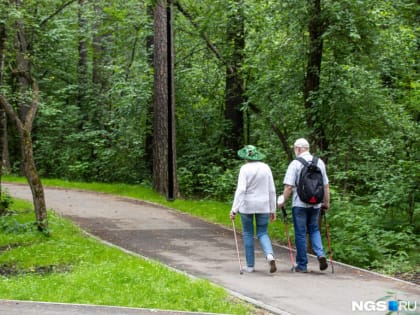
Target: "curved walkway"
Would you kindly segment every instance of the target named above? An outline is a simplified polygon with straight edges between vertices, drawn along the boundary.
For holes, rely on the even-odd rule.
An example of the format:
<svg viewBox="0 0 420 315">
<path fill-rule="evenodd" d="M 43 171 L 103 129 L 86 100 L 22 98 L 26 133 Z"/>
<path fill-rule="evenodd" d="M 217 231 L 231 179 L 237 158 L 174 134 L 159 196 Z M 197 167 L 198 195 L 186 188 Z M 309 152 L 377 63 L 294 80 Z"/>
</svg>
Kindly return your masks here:
<svg viewBox="0 0 420 315">
<path fill-rule="evenodd" d="M 232 230 L 195 218 L 171 209 L 133 199 L 104 194 L 65 189 L 45 188 L 47 206 L 78 224 L 81 228 L 105 241 L 127 250 L 161 262 L 175 269 L 200 278 L 204 278 L 227 289 L 231 293 L 274 314 L 315 315 L 321 314 L 328 315 L 365 314 L 359 310 L 364 304 L 370 304 L 387 295 L 389 291 L 396 292 L 396 299 L 404 301 L 416 301 L 420 310 L 420 286 L 392 278 L 383 276 L 334 262 L 334 275 L 329 267 L 326 272 L 320 272 L 315 258 L 311 257 L 308 274 L 290 273 L 290 261 L 287 248 L 274 244 L 278 270 L 275 274 L 268 274 L 268 267 L 257 244 L 256 272 L 240 275 L 233 234 Z M 32 201 L 32 196 L 27 185 L 3 184 L 12 196 Z M 244 262 L 243 250 L 240 246 L 241 258 Z M 2 311 L 0 302 L 0 315 Z"/>
</svg>

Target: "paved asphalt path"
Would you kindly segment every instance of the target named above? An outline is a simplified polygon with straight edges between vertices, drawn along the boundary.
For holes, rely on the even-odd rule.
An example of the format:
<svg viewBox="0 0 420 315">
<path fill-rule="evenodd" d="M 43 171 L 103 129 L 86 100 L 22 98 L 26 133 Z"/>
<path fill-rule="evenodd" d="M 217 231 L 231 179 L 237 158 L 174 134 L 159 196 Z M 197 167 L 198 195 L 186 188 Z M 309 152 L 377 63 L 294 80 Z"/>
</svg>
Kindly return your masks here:
<svg viewBox="0 0 420 315">
<path fill-rule="evenodd" d="M 258 244 L 256 244 L 256 272 L 240 274 L 234 239 L 232 230 L 190 216 L 168 208 L 136 200 L 111 195 L 65 189 L 45 188 L 47 207 L 74 221 L 86 231 L 105 241 L 127 250 L 158 261 L 175 269 L 196 277 L 204 278 L 227 289 L 231 293 L 274 314 L 315 315 L 350 315 L 370 313 L 352 309 L 353 302 L 370 304 L 386 295 L 390 291 L 395 292 L 397 300 L 417 301 L 417 312 L 420 307 L 420 286 L 334 262 L 334 274 L 329 267 L 326 272 L 320 272 L 315 257 L 310 257 L 309 274 L 291 273 L 289 255 L 287 247 L 274 244 L 274 248 L 278 270 L 275 274 L 269 274 L 268 267 Z M 27 185 L 3 184 L 12 196 L 23 199 L 33 200 Z M 238 234 L 242 262 L 245 261 L 241 236 Z M 2 307 L 5 303 L 0 303 L 0 314 L 2 314 Z M 275 224 L 281 224 L 278 220 Z"/>
</svg>

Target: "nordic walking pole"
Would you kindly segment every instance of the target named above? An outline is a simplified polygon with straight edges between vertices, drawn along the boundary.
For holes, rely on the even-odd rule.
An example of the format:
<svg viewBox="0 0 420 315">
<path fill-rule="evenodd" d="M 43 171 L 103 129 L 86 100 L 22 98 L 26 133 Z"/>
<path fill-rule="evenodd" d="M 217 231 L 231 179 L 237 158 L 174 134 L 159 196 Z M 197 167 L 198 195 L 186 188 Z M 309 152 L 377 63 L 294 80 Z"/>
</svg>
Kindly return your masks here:
<svg viewBox="0 0 420 315">
<path fill-rule="evenodd" d="M 331 267 L 332 273 L 334 273 L 334 268 L 332 254 L 330 238 L 328 226 L 328 224 L 325 211 L 326 210 L 322 209 L 322 215 L 324 219 L 326 228 L 326 235 L 328 243 L 329 255 Z"/>
<path fill-rule="evenodd" d="M 285 229 L 286 235 L 288 242 L 289 253 L 292 267 L 291 270 L 293 273 L 295 270 L 295 265 L 294 258 L 293 256 L 291 243 L 288 229 L 287 216 L 286 210 L 284 206 L 282 207 L 281 207 L 283 218 L 284 223 L 285 225 Z M 280 195 L 278 199 L 278 204 L 284 202 L 284 198 L 283 195 Z"/>
<path fill-rule="evenodd" d="M 239 264 L 240 272 L 241 276 L 243 273 L 242 264 L 240 259 L 238 243 L 237 239 L 235 226 L 234 219 L 235 218 L 231 219 L 232 221 L 233 228 L 235 241 L 237 254 Z"/>
<path fill-rule="evenodd" d="M 292 250 L 291 242 L 288 229 L 287 216 L 286 212 L 285 207 L 282 207 L 281 210 L 282 210 L 284 225 L 285 223 L 285 230 L 288 242 L 289 253 L 292 267 L 291 270 L 293 273 L 295 270 L 295 264 L 293 255 Z"/>
</svg>

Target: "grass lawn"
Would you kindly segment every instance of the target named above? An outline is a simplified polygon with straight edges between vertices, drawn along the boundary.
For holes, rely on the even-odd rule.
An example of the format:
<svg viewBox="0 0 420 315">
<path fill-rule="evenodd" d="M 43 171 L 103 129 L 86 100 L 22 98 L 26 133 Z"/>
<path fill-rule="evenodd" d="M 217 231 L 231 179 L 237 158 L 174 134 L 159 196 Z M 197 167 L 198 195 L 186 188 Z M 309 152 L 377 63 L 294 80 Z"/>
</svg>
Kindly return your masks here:
<svg viewBox="0 0 420 315">
<path fill-rule="evenodd" d="M 256 312 L 253 306 L 231 296 L 223 289 L 205 280 L 191 278 L 184 274 L 176 272 L 159 263 L 128 254 L 116 248 L 107 246 L 98 241 L 87 236 L 71 222 L 50 211 L 49 220 L 51 236 L 47 237 L 38 232 L 34 224 L 34 212 L 31 204 L 18 200 L 13 200 L 10 213 L 0 218 L 0 299 L 8 299 L 42 301 L 121 306 L 235 314 L 252 314 Z M 140 186 L 73 183 L 43 180 L 43 185 L 93 190 L 147 200 L 158 203 L 169 205 L 173 208 L 180 208 L 187 212 L 192 207 L 200 213 L 192 213 L 199 216 L 201 212 L 212 212 L 208 219 L 220 223 L 230 223 L 228 219 L 229 204 L 220 203 L 177 200 L 173 202 L 168 202 L 148 188 Z M 21 179 L 7 178 L 3 181 L 25 181 Z"/>
</svg>

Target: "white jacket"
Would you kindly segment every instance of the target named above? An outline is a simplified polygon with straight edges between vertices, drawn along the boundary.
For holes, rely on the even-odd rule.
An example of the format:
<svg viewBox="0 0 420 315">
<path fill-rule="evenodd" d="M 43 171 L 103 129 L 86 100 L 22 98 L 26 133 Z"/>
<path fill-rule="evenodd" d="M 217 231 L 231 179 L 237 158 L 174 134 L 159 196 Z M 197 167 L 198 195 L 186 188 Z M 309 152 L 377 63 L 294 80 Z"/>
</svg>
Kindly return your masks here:
<svg viewBox="0 0 420 315">
<path fill-rule="evenodd" d="M 241 167 L 239 174 L 237 187 L 232 207 L 232 211 L 236 213 L 238 212 L 247 214 L 258 213 L 275 213 L 276 209 L 276 194 L 274 182 L 270 167 L 266 164 L 260 161 L 249 161 Z"/>
</svg>

